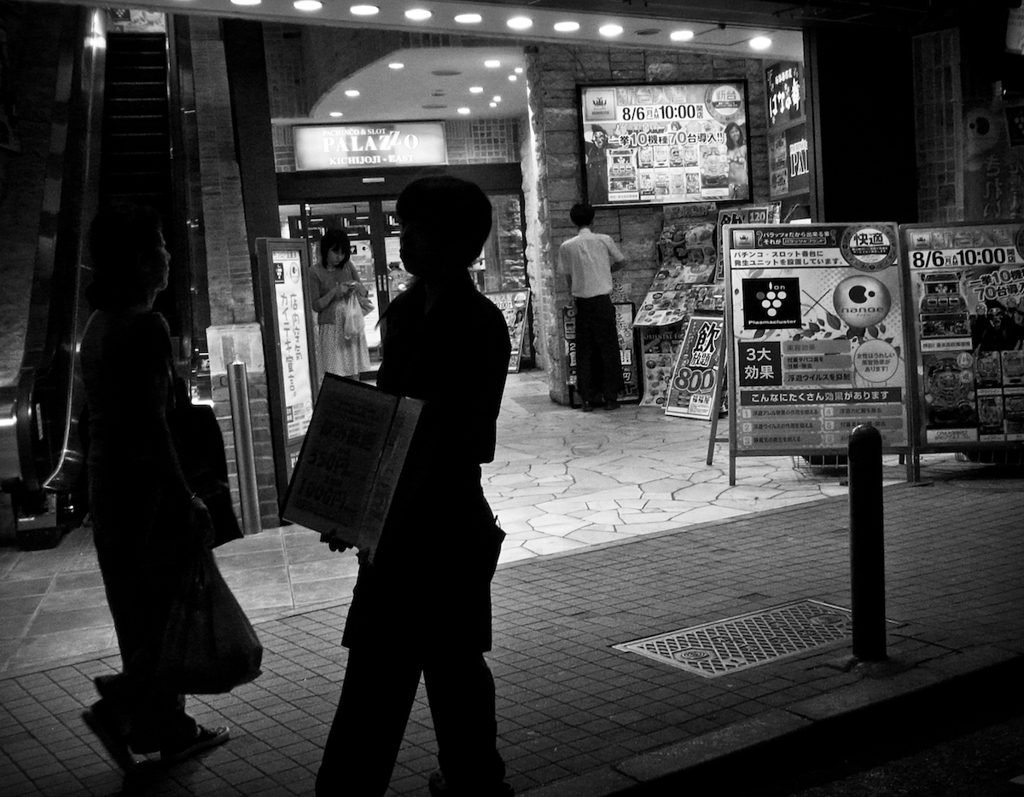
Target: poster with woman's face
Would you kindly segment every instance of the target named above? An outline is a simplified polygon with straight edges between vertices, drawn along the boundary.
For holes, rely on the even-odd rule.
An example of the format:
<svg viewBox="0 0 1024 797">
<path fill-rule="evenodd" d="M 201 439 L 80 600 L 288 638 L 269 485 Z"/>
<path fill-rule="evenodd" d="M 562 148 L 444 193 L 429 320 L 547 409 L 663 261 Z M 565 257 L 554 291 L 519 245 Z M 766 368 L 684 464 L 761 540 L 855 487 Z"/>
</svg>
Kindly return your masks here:
<svg viewBox="0 0 1024 797">
<path fill-rule="evenodd" d="M 733 82 L 690 84 L 663 84 L 580 87 L 583 156 L 588 203 L 595 205 L 685 203 L 751 199 L 750 174 L 747 152 L 746 82 Z"/>
</svg>

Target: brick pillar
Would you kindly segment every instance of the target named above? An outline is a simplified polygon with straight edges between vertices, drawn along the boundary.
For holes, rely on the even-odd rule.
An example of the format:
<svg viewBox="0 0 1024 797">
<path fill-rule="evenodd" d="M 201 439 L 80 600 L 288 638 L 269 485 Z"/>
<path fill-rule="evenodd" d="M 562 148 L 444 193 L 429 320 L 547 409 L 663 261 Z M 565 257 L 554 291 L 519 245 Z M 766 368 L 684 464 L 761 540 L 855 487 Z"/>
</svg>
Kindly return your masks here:
<svg viewBox="0 0 1024 797">
<path fill-rule="evenodd" d="M 213 397 L 226 442 L 233 489 L 237 501 L 237 482 L 231 414 L 225 367 L 238 355 L 246 362 L 256 458 L 256 467 L 262 528 L 279 526 L 266 374 L 263 365 L 262 338 L 256 316 L 252 259 L 250 255 L 239 168 L 235 156 L 234 121 L 231 110 L 226 61 L 219 21 L 197 16 L 190 21 L 195 82 L 203 217 L 212 325 L 207 331 L 212 365 L 215 356 L 220 358 L 220 368 L 212 371 Z"/>
</svg>

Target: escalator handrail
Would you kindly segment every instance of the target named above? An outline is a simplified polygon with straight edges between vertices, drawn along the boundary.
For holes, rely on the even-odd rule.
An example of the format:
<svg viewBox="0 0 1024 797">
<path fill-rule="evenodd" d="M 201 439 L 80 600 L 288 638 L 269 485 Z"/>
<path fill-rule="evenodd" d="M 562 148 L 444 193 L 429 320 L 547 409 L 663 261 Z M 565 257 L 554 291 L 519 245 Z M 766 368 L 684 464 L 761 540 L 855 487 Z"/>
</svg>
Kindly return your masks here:
<svg viewBox="0 0 1024 797">
<path fill-rule="evenodd" d="M 73 263 L 74 288 L 67 293 L 53 292 L 45 315 L 40 306 L 30 318 L 30 327 L 46 323 L 45 345 L 28 346 L 18 380 L 16 418 L 21 487 L 27 491 L 71 489 L 80 471 L 83 456 L 77 432 L 77 421 L 83 401 L 78 369 L 78 344 L 80 339 L 84 285 L 82 259 L 87 223 L 97 204 L 97 173 L 102 116 L 103 80 L 103 54 L 105 42 L 105 12 L 97 9 L 77 9 L 78 13 L 67 22 L 65 34 L 74 42 L 70 56 L 62 55 L 59 64 L 56 103 L 67 107 L 66 119 L 56 113 L 51 127 L 50 168 L 42 217 L 56 217 L 56 224 L 41 231 L 35 271 L 52 279 L 59 262 Z M 44 419 L 40 417 L 38 387 L 43 376 L 57 380 L 56 393 L 63 393 L 60 448 L 43 439 Z M 48 447 L 57 454 L 53 458 L 41 447 Z M 70 326 L 63 324 L 70 314 Z M 67 374 L 57 372 L 66 366 Z"/>
</svg>

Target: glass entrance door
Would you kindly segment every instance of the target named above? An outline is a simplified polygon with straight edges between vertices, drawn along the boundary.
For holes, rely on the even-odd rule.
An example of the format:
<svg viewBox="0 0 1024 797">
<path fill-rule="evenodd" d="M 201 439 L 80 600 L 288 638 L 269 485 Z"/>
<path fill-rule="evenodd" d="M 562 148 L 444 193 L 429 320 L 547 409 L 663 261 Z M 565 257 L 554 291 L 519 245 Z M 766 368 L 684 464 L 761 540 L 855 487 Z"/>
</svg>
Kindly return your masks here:
<svg viewBox="0 0 1024 797">
<path fill-rule="evenodd" d="M 319 241 L 327 229 L 336 228 L 346 232 L 353 244 L 352 260 L 374 303 L 374 310 L 365 317 L 367 343 L 370 349 L 371 369 L 363 378 L 372 378 L 380 361 L 380 339 L 379 318 L 392 300 L 406 288 L 412 276 L 402 266 L 399 250 L 399 227 L 394 198 L 368 198 L 363 200 L 308 202 L 280 206 L 281 237 L 305 239 L 311 263 L 320 262 Z M 518 193 L 496 193 L 489 196 L 494 208 L 494 221 L 492 232 L 471 272 L 478 288 L 487 294 L 516 294 L 529 289 L 523 241 L 523 213 L 521 197 Z M 533 361 L 530 331 L 522 337 L 523 359 Z"/>
<path fill-rule="evenodd" d="M 370 355 L 371 370 L 362 377 L 371 379 L 380 361 L 380 338 L 379 319 L 394 294 L 398 284 L 392 275 L 396 267 L 403 273 L 398 254 L 398 228 L 392 224 L 394 200 L 390 202 L 390 215 L 385 211 L 388 201 L 374 200 L 304 203 L 279 207 L 282 237 L 305 239 L 311 262 L 320 262 L 319 241 L 328 229 L 340 229 L 347 234 L 352 244 L 352 262 L 373 303 L 373 309 L 364 317 L 365 333 Z"/>
</svg>

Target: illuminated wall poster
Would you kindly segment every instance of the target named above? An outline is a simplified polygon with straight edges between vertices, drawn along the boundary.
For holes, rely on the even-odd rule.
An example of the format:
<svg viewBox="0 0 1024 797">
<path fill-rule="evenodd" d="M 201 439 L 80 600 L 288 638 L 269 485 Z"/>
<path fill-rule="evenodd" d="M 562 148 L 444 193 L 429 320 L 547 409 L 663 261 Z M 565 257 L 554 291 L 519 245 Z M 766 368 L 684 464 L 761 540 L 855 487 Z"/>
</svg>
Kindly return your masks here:
<svg viewBox="0 0 1024 797">
<path fill-rule="evenodd" d="M 894 223 L 775 225 L 728 225 L 724 234 L 729 316 L 731 375 L 735 389 L 730 388 L 732 436 L 735 453 L 845 451 L 853 428 L 868 421 L 881 431 L 884 449 L 899 450 L 908 446 L 908 379 L 898 235 Z"/>
<path fill-rule="evenodd" d="M 588 202 L 593 205 L 689 203 L 712 201 L 748 201 L 751 196 L 748 150 L 747 89 L 745 81 L 704 83 L 580 86 L 581 149 Z"/>
<path fill-rule="evenodd" d="M 1024 439 L 1024 221 L 938 225 L 921 224 L 901 226 L 906 265 L 909 315 L 912 322 L 912 346 L 918 357 L 918 401 L 921 409 L 917 439 L 923 449 L 953 450 L 1021 444 Z"/>
</svg>

